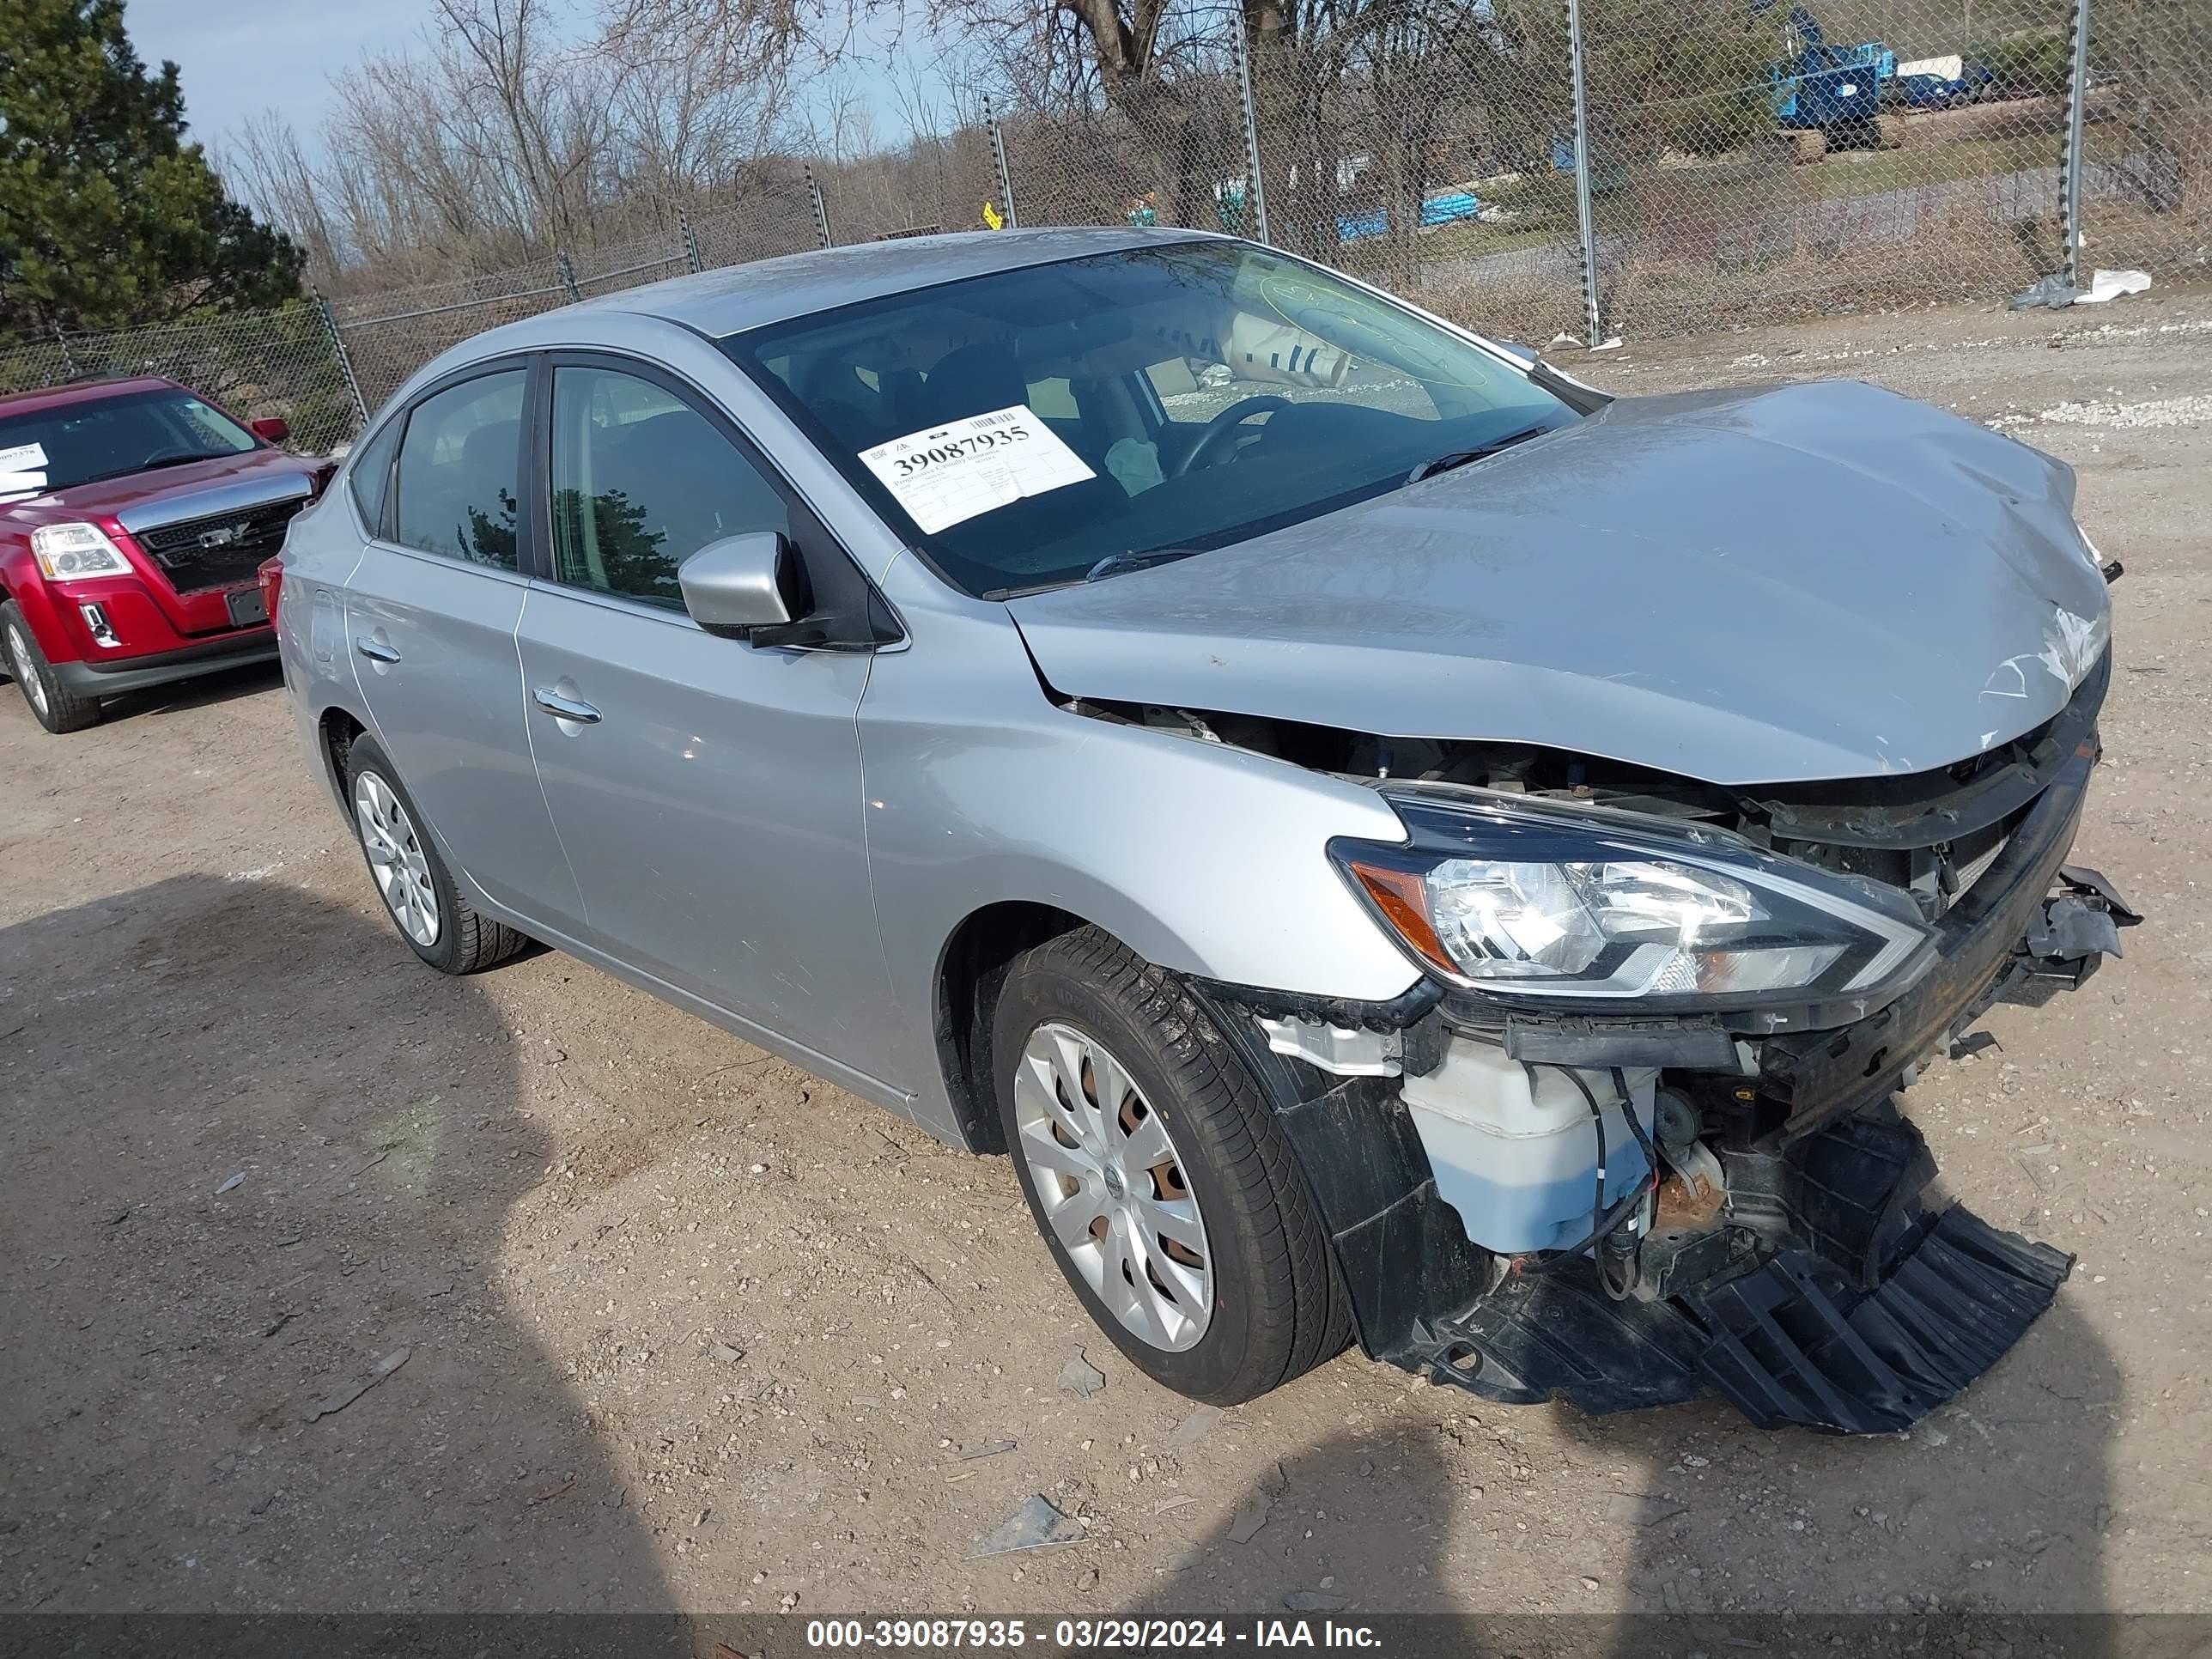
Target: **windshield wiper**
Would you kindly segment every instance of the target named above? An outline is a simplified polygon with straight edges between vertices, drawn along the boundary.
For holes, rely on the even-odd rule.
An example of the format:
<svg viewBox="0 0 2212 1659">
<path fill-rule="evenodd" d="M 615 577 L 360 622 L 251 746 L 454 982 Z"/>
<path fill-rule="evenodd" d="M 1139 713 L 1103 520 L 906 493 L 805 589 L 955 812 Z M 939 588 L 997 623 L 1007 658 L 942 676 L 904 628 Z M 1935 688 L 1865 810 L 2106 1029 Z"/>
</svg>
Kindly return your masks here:
<svg viewBox="0 0 2212 1659">
<path fill-rule="evenodd" d="M 149 471 L 191 464 L 209 459 L 218 459 L 236 452 L 225 451 L 164 456 L 143 464 L 137 471 Z"/>
<path fill-rule="evenodd" d="M 210 452 L 190 455 L 166 456 L 153 461 L 91 474 L 59 483 L 49 482 L 47 493 L 79 488 L 85 485 L 131 477 L 143 471 L 195 463 L 240 452 Z"/>
<path fill-rule="evenodd" d="M 1553 429 L 1549 425 L 1537 425 L 1502 437 L 1480 446 L 1446 453 L 1419 463 L 1406 476 L 1405 483 L 1409 485 L 1462 465 L 1480 459 Z"/>
<path fill-rule="evenodd" d="M 1176 547 L 1156 549 L 1140 552 L 1119 552 L 1109 555 L 1097 562 L 1088 571 L 1082 580 L 1086 584 L 1127 571 L 1171 562 L 1195 554 L 1200 549 Z"/>
</svg>

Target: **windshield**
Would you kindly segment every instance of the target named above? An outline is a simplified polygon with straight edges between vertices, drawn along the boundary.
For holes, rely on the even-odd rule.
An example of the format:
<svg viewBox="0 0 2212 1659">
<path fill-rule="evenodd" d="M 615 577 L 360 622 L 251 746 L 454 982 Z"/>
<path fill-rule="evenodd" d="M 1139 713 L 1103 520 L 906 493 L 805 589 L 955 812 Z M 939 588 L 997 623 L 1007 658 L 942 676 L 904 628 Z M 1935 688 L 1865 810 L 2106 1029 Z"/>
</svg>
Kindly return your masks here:
<svg viewBox="0 0 2212 1659">
<path fill-rule="evenodd" d="M 726 339 L 723 349 L 767 389 L 863 494 L 948 580 L 974 596 L 995 597 L 1086 579 L 1238 541 L 1406 484 L 1413 472 L 1577 420 L 1575 411 L 1499 359 L 1402 307 L 1297 260 L 1236 241 L 1154 245 L 969 279 L 811 315 Z"/>
<path fill-rule="evenodd" d="M 0 417 L 0 500 L 21 498 L 148 469 L 252 451 L 258 442 L 249 432 L 201 399 L 179 389 L 156 389 L 62 404 L 29 414 Z"/>
</svg>

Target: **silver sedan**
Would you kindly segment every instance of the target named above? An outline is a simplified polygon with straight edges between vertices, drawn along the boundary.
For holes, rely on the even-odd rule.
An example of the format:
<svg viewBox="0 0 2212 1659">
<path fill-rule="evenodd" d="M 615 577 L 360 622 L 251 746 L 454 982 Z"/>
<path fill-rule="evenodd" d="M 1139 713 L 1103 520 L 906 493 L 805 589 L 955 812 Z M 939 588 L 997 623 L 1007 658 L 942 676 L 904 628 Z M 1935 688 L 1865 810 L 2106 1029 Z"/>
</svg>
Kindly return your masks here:
<svg viewBox="0 0 2212 1659">
<path fill-rule="evenodd" d="M 1261 1395 L 1347 1346 L 1499 1401 L 1565 1397 L 1596 1412 L 1721 1393 L 1761 1422 L 1893 1431 L 1968 1383 L 2040 1313 L 2070 1258 L 1920 1202 L 1926 1150 L 1891 1096 L 1993 1000 L 2083 978 L 2135 917 L 2106 881 L 2069 861 L 2108 675 L 2106 574 L 2073 520 L 2068 471 L 2016 441 L 1863 385 L 1805 385 L 1620 400 L 1375 289 L 1276 251 L 1218 236 L 1119 229 L 982 234 L 815 252 L 630 290 L 489 331 L 430 362 L 383 410 L 267 576 L 301 734 L 409 947 L 449 974 L 489 968 L 533 939 L 595 963 L 1015 1171 L 1070 1291 L 1133 1362 L 1171 1389 L 1222 1403 Z"/>
</svg>

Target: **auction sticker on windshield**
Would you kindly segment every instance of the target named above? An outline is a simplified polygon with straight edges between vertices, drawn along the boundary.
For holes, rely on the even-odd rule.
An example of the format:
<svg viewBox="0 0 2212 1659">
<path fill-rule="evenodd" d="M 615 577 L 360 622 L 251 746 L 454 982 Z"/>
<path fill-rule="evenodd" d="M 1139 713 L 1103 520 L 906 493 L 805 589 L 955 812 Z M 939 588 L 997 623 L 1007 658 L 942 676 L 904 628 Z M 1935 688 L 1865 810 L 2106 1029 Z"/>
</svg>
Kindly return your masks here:
<svg viewBox="0 0 2212 1659">
<path fill-rule="evenodd" d="M 12 496 L 40 492 L 46 488 L 47 458 L 41 444 L 35 441 L 0 448 L 0 496 Z"/>
<path fill-rule="evenodd" d="M 1097 474 L 1024 404 L 923 429 L 860 452 L 860 458 L 926 533 L 933 533 L 1020 499 L 1093 478 Z"/>
</svg>

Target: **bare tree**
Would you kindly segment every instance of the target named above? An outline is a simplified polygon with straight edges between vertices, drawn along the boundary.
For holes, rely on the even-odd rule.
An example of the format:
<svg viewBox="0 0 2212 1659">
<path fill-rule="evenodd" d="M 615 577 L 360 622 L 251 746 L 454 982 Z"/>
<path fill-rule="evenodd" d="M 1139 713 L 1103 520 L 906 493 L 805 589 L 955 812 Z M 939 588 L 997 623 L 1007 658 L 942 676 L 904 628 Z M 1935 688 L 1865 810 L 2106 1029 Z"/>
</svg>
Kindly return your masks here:
<svg viewBox="0 0 2212 1659">
<path fill-rule="evenodd" d="M 557 0 L 435 0 L 432 25 L 417 50 L 369 58 L 337 77 L 335 106 L 313 143 L 270 116 L 232 136 L 227 159 L 241 187 L 283 223 L 298 228 L 320 280 L 342 285 L 365 267 L 399 282 L 490 267 L 653 229 L 665 206 L 732 191 L 783 148 L 797 62 L 807 46 L 783 0 L 731 0 L 717 28 L 704 32 L 674 9 L 641 0 L 610 0 L 588 17 L 556 9 Z"/>
</svg>

